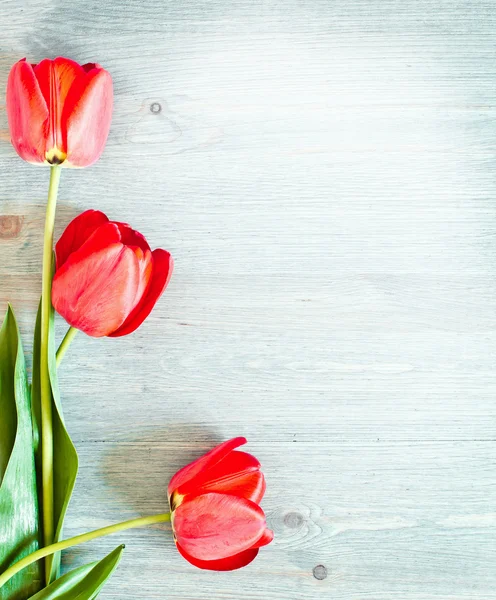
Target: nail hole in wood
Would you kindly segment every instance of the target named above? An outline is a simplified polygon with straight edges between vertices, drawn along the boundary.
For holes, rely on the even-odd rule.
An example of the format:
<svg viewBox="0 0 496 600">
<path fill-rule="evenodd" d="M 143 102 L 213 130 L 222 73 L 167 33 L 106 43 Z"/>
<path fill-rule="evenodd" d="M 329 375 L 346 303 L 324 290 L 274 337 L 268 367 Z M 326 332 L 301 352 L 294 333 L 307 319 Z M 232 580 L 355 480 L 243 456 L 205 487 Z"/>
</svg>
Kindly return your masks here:
<svg viewBox="0 0 496 600">
<path fill-rule="evenodd" d="M 327 576 L 327 570 L 325 566 L 323 565 L 318 565 L 313 568 L 313 575 L 315 579 L 319 580 L 323 580 L 328 577 Z"/>
</svg>

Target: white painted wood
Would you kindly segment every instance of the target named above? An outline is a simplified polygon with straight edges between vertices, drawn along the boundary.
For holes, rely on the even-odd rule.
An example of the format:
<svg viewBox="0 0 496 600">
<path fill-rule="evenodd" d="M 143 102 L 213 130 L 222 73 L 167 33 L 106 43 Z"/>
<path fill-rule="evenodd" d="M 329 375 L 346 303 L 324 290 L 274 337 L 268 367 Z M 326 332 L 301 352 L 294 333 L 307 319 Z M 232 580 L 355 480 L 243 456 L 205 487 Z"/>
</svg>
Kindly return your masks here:
<svg viewBox="0 0 496 600">
<path fill-rule="evenodd" d="M 62 53 L 80 61 L 98 60 L 111 71 L 115 82 L 115 115 L 109 144 L 101 161 L 89 170 L 63 172 L 58 231 L 78 212 L 91 206 L 136 226 L 155 245 L 170 249 L 177 263 L 169 290 L 144 326 L 134 335 L 118 340 L 76 339 L 61 375 L 66 418 L 81 455 L 82 468 L 66 531 L 69 535 L 119 519 L 164 510 L 166 482 L 175 470 L 222 439 L 244 433 L 265 467 L 269 486 L 264 506 L 277 538 L 250 567 L 236 573 L 214 574 L 194 570 L 177 555 L 167 530 L 138 531 L 67 553 L 66 566 L 93 559 L 123 540 L 128 544 L 122 566 L 100 597 L 109 599 L 378 600 L 496 600 L 495 356 L 496 352 L 496 216 L 494 167 L 496 151 L 495 14 L 493 1 L 395 0 L 206 1 L 16 2 L 5 0 L 0 7 L 0 87 L 4 87 L 10 65 L 24 55 L 33 61 Z M 28 345 L 40 286 L 41 238 L 47 171 L 22 163 L 9 145 L 4 105 L 0 103 L 0 304 L 12 299 Z"/>
</svg>

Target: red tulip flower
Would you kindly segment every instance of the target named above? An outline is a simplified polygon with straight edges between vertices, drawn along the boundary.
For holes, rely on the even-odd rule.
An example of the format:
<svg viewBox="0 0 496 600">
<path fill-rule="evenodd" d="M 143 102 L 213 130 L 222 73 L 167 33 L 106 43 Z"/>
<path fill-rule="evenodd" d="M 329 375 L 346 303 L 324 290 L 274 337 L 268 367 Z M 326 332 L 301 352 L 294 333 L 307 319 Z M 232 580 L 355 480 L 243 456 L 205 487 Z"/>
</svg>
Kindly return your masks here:
<svg viewBox="0 0 496 600">
<path fill-rule="evenodd" d="M 265 515 L 259 504 L 265 492 L 265 482 L 258 460 L 252 455 L 234 449 L 246 443 L 246 438 L 239 437 L 222 443 L 202 457 L 183 468 L 174 475 L 168 487 L 168 495 L 171 508 L 171 519 L 176 546 L 184 558 L 199 568 L 220 571 L 234 570 L 249 564 L 258 554 L 259 548 L 270 543 L 274 533 L 266 527 Z"/>
<path fill-rule="evenodd" d="M 128 334 L 137 329 L 149 314 L 169 282 L 173 267 L 173 261 L 169 252 L 158 248 L 152 252 L 145 238 L 126 224 L 111 221 L 100 211 L 88 210 L 77 217 L 69 224 L 56 245 L 56 269 L 52 284 L 52 302 L 55 309 L 73 327 L 95 337 L 107 336 L 114 337 Z"/>
<path fill-rule="evenodd" d="M 110 128 L 113 96 L 111 75 L 99 65 L 91 63 L 82 66 L 69 59 L 60 57 L 53 60 L 46 59 L 35 65 L 30 64 L 24 59 L 16 63 L 10 71 L 7 87 L 7 113 L 12 143 L 20 157 L 29 162 L 54 165 L 59 164 L 75 167 L 85 167 L 96 161 L 103 151 Z"/>
</svg>

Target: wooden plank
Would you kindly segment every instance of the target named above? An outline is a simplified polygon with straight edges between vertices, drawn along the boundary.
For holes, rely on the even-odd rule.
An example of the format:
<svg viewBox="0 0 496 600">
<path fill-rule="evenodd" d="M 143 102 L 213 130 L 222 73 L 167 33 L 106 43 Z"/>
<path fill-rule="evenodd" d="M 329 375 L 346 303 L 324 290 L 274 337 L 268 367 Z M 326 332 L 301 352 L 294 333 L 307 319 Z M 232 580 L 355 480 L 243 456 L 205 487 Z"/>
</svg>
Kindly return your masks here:
<svg viewBox="0 0 496 600">
<path fill-rule="evenodd" d="M 81 455 L 82 469 L 67 528 L 68 535 L 134 515 L 164 511 L 166 482 L 174 471 L 222 439 L 241 433 L 250 439 L 249 449 L 261 459 L 269 482 L 264 506 L 277 538 L 248 569 L 226 575 L 196 571 L 177 555 L 167 528 L 137 531 L 72 551 L 66 555 L 66 567 L 96 558 L 121 541 L 128 543 L 122 567 L 100 597 L 122 600 L 140 598 L 304 600 L 496 600 L 496 445 L 495 215 L 496 91 L 494 69 L 496 14 L 490 0 L 288 0 L 192 1 L 167 4 L 161 0 L 19 2 L 4 0 L 0 7 L 0 87 L 4 88 L 11 63 L 25 55 L 32 61 L 61 54 L 83 62 L 97 60 L 112 71 L 116 95 L 112 132 L 103 158 L 90 169 L 63 172 L 57 231 L 83 209 L 97 208 L 140 229 L 153 244 L 171 250 L 177 266 L 169 289 L 144 326 L 132 336 L 115 340 L 77 337 L 60 374 L 66 418 Z M 0 309 L 11 299 L 19 315 L 25 344 L 29 347 L 40 284 L 41 243 L 47 170 L 22 164 L 9 145 L 4 103 L 0 102 Z"/>
<path fill-rule="evenodd" d="M 359 444 L 329 439 L 326 445 L 312 442 L 274 443 L 265 438 L 255 445 L 266 468 L 269 484 L 265 505 L 270 507 L 269 520 L 278 540 L 271 553 L 266 551 L 246 571 L 217 576 L 191 571 L 175 553 L 167 526 L 119 538 L 128 542 L 122 569 L 140 581 L 142 598 L 180 598 L 182 594 L 194 598 L 322 598 L 334 597 L 344 600 L 361 597 L 377 600 L 398 598 L 491 598 L 493 593 L 494 562 L 496 557 L 494 500 L 491 489 L 494 479 L 492 444 L 481 442 L 384 442 L 379 440 Z M 192 458 L 216 440 L 218 436 L 188 424 L 181 427 L 157 427 L 152 436 L 124 443 L 80 443 L 84 475 L 72 511 L 71 532 L 108 521 L 110 504 L 113 517 L 162 510 L 166 482 L 185 457 Z M 92 549 L 80 548 L 67 558 L 73 563 L 95 555 Z M 108 586 L 109 597 L 123 597 L 122 577 Z M 314 569 L 320 565 L 326 566 L 325 579 L 316 579 Z M 101 543 L 102 552 L 118 539 Z M 87 503 L 96 509 L 88 514 Z"/>
</svg>

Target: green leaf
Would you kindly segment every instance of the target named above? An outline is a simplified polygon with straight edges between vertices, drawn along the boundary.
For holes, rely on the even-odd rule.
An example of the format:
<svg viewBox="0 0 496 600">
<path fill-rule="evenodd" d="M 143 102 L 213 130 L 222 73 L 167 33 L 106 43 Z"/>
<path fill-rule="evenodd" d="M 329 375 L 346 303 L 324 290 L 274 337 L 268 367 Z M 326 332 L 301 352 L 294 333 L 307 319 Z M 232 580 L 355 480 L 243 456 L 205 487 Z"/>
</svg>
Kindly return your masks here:
<svg viewBox="0 0 496 600">
<path fill-rule="evenodd" d="M 116 568 L 121 558 L 124 547 L 121 545 L 99 562 L 86 565 L 70 572 L 60 578 L 43 590 L 32 596 L 30 600 L 93 600 L 99 593 L 108 579 Z"/>
<path fill-rule="evenodd" d="M 0 572 L 38 548 L 39 534 L 38 524 L 39 520 L 37 492 L 29 393 L 25 363 L 19 332 L 12 308 L 9 305 L 0 334 Z M 39 564 L 34 564 L 21 572 L 0 589 L 0 600 L 24 600 L 40 589 L 42 576 Z"/>
<path fill-rule="evenodd" d="M 56 361 L 56 354 L 54 330 L 54 312 L 52 307 L 50 321 L 49 344 L 49 370 L 52 390 L 53 412 L 54 458 L 54 521 L 56 530 L 54 542 L 60 541 L 62 536 L 64 519 L 74 487 L 78 470 L 78 455 L 65 426 L 62 409 L 58 384 Z M 40 438 L 41 406 L 40 379 L 41 314 L 41 310 L 39 308 L 36 323 L 33 354 L 32 406 L 35 435 L 36 463 L 39 482 L 41 477 L 41 447 L 39 443 Z M 61 555 L 57 553 L 48 559 L 51 564 L 51 581 L 55 580 L 59 575 Z M 39 489 L 41 499 L 41 485 Z"/>
</svg>

